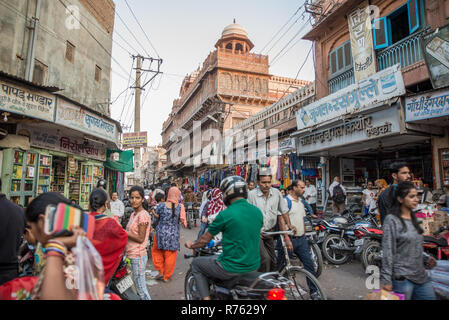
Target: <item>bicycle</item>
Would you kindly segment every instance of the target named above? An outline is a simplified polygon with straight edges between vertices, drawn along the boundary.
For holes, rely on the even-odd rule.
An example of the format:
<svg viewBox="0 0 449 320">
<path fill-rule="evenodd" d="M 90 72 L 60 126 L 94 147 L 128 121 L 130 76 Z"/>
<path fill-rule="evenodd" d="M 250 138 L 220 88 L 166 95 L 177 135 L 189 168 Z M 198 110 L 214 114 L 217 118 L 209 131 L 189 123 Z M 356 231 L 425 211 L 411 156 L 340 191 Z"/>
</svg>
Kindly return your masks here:
<svg viewBox="0 0 449 320">
<path fill-rule="evenodd" d="M 292 281 L 293 285 L 285 292 L 289 300 L 327 300 L 326 296 L 319 282 L 315 276 L 302 267 L 292 265 L 290 259 L 284 238 L 285 237 L 279 236 L 284 252 L 285 261 L 279 272 L 282 276 Z M 284 235 L 288 235 L 292 236 L 295 232 L 291 231 L 277 231 L 275 232 L 263 232 L 263 235 L 269 236 Z M 311 293 L 310 287 L 315 287 L 315 291 Z"/>
</svg>

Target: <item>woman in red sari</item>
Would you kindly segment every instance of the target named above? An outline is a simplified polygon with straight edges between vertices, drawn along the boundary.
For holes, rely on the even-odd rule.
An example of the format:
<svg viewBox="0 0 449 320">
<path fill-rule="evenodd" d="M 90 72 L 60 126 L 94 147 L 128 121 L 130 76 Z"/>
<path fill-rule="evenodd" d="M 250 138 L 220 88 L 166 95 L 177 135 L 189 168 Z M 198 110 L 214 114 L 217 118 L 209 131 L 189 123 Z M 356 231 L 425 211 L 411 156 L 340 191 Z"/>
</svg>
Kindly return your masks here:
<svg viewBox="0 0 449 320">
<path fill-rule="evenodd" d="M 95 217 L 95 229 L 92 240 L 90 239 L 92 243 L 102 258 L 104 270 L 104 278 L 105 284 L 108 284 L 115 272 L 121 260 L 128 240 L 127 234 L 120 224 L 112 218 L 108 217 L 104 213 L 107 209 L 108 194 L 102 189 L 94 189 L 89 197 L 89 208 L 91 212 L 90 214 Z"/>
<path fill-rule="evenodd" d="M 66 278 L 75 276 L 67 270 L 74 263 L 73 256 L 69 254 L 64 258 L 51 256 L 46 251 L 45 258 L 45 266 L 41 274 L 37 277 L 29 277 L 17 278 L 0 286 L 0 300 L 57 299 L 76 299 L 76 294 L 66 289 L 64 285 L 65 281 L 62 275 Z M 96 222 L 96 228 L 92 239 L 90 239 L 101 256 L 104 266 L 104 278 L 106 284 L 108 282 L 117 267 L 127 241 L 127 236 L 123 229 L 111 218 L 103 219 L 99 213 L 93 213 L 94 216 L 100 218 Z M 58 193 L 51 192 L 40 195 L 31 202 L 26 211 L 26 218 L 34 237 L 41 243 L 43 248 L 48 251 L 47 246 L 49 242 L 58 242 L 60 246 L 65 247 L 69 250 L 73 246 L 76 239 L 76 235 L 69 237 L 54 239 L 51 235 L 47 235 L 44 231 L 45 219 L 45 210 L 48 205 L 57 205 L 60 203 L 71 205 L 70 201 Z M 120 298 L 113 294 L 105 294 L 104 299 L 116 300 Z M 98 208 L 98 198 L 94 197 L 93 205 L 101 212 L 103 205 Z"/>
</svg>

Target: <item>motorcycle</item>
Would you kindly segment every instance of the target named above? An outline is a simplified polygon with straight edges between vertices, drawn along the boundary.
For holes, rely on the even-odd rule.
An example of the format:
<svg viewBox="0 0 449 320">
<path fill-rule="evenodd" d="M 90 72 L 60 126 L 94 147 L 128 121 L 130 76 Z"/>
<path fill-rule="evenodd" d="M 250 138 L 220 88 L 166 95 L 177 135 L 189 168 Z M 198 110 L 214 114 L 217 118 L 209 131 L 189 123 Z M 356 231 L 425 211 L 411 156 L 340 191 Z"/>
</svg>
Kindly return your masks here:
<svg viewBox="0 0 449 320">
<path fill-rule="evenodd" d="M 138 294 L 134 291 L 133 287 L 134 283 L 130 272 L 127 267 L 126 257 L 124 256 L 121 261 L 116 271 L 109 282 L 108 287 L 111 291 L 119 296 L 123 300 L 141 300 Z"/>
<path fill-rule="evenodd" d="M 193 203 L 189 202 L 187 203 L 186 204 L 186 214 L 187 224 L 187 228 L 191 230 L 192 226 L 196 227 L 197 225 L 197 219 L 196 208 L 195 208 Z"/>
<path fill-rule="evenodd" d="M 232 279 L 224 281 L 215 279 L 209 279 L 210 287 L 210 295 L 213 300 L 286 300 L 285 291 L 294 285 L 291 281 L 281 275 L 277 272 L 259 273 L 261 272 L 250 272 L 238 276 Z M 199 300 L 200 297 L 197 291 L 195 279 L 190 268 L 186 274 L 184 288 L 186 300 Z M 220 245 L 216 245 L 209 248 L 196 249 L 194 254 L 186 254 L 184 257 L 188 259 L 200 256 L 211 256 L 221 254 Z"/>
<path fill-rule="evenodd" d="M 382 237 L 383 233 L 380 228 L 362 228 L 355 231 L 355 234 L 358 239 L 363 239 L 365 244 L 361 254 L 361 258 L 362 266 L 365 271 L 368 266 L 373 265 L 380 267 L 382 262 Z"/>
<path fill-rule="evenodd" d="M 434 237 L 430 236 L 424 236 L 424 251 L 434 256 L 438 260 L 449 260 L 449 244 L 448 246 L 449 238 L 449 231 L 449 226 L 444 226 L 434 233 Z M 445 235 L 441 235 L 444 231 Z"/>
<path fill-rule="evenodd" d="M 338 217 L 331 220 L 330 222 L 323 220 L 322 225 L 326 228 L 327 234 L 322 243 L 322 252 L 326 259 L 333 264 L 339 265 L 347 262 L 351 257 L 360 255 L 363 249 L 364 241 L 363 239 L 358 239 L 355 235 L 355 231 L 363 227 L 368 228 L 374 227 L 370 221 L 362 220 L 348 224 L 346 218 Z"/>
</svg>

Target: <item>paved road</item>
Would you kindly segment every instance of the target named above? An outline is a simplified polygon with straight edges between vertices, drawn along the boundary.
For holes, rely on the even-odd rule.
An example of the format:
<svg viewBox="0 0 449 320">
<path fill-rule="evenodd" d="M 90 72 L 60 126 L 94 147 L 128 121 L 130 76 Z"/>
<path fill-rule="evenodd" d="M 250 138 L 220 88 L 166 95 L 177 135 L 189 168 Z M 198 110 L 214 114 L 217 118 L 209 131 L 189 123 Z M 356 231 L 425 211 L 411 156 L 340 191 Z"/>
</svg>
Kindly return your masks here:
<svg viewBox="0 0 449 320">
<path fill-rule="evenodd" d="M 369 291 L 365 286 L 365 279 L 367 278 L 359 261 L 353 261 L 340 266 L 329 264 L 325 263 L 324 268 L 319 280 L 329 299 L 334 300 L 362 300 Z M 156 270 L 150 260 L 147 266 L 147 284 L 152 299 L 157 300 L 184 300 L 184 276 L 189 267 L 191 260 L 184 259 L 184 254 L 192 252 L 183 246 L 186 240 L 194 240 L 199 230 L 199 226 L 190 230 L 182 228 L 181 233 L 181 250 L 178 254 L 177 262 L 174 274 L 170 282 L 166 283 L 149 279 L 149 272 Z"/>
</svg>

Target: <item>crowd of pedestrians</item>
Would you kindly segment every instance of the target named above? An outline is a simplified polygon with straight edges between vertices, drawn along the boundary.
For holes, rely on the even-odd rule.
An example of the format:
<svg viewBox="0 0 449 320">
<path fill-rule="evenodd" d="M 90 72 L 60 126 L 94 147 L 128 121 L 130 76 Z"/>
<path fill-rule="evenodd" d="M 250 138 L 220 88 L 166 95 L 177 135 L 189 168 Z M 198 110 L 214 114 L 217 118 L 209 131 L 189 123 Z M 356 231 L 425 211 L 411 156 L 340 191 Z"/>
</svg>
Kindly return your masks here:
<svg viewBox="0 0 449 320">
<path fill-rule="evenodd" d="M 192 264 L 192 270 L 202 299 L 210 299 L 207 282 L 208 277 L 226 280 L 239 274 L 254 271 L 264 272 L 279 271 L 285 262 L 279 237 L 266 236 L 265 232 L 292 230 L 294 235 L 283 235 L 287 249 L 298 257 L 306 270 L 315 275 L 314 265 L 305 232 L 304 218 L 308 215 L 317 218 L 317 190 L 310 180 L 295 180 L 285 191 L 272 187 L 272 175 L 269 168 L 261 168 L 256 180 L 248 184 L 239 177 L 227 177 L 221 183 L 220 187 L 210 186 L 200 194 L 195 194 L 190 186 L 183 194 L 176 184 L 152 190 L 147 197 L 143 188 L 139 186 L 132 186 L 125 201 L 119 200 L 117 191 L 108 196 L 102 180 L 89 196 L 89 214 L 95 220 L 95 230 L 88 238 L 101 258 L 104 271 L 104 292 L 110 299 L 119 299 L 110 289 L 108 285 L 124 256 L 129 259 L 133 280 L 139 296 L 143 301 L 152 299 L 145 281 L 149 247 L 153 264 L 158 273 L 152 279 L 168 282 L 172 279 L 180 248 L 181 226 L 187 227 L 186 206 L 198 205 L 201 225 L 195 242 L 188 241 L 185 246 L 190 249 L 201 248 L 214 239 L 221 239 L 223 254 L 214 258 L 196 258 Z M 16 295 L 20 290 L 22 299 L 77 299 L 77 291 L 67 287 L 66 279 L 73 277 L 74 258 L 72 251 L 79 237 L 88 237 L 84 229 L 74 227 L 69 234 L 57 236 L 45 232 L 47 208 L 51 205 L 66 204 L 79 208 L 60 194 L 49 192 L 41 195 L 31 201 L 26 210 L 14 204 L 0 193 L 0 297 L 5 298 L 6 288 Z M 435 266 L 435 259 L 423 253 L 423 231 L 414 213 L 418 203 L 417 189 L 410 180 L 410 171 L 407 165 L 400 163 L 393 168 L 392 178 L 393 182 L 389 187 L 383 179 L 368 182 L 362 197 L 364 215 L 375 209 L 379 212 L 383 230 L 382 247 L 383 251 L 381 277 L 382 289 L 405 294 L 406 299 L 436 299 L 425 269 Z M 342 214 L 345 210 L 347 193 L 337 176 L 328 188 L 333 214 Z M 309 283 L 312 299 L 316 288 Z M 131 214 L 127 216 L 127 206 L 131 207 Z M 147 243 L 152 240 L 151 249 Z M 26 265 L 27 257 L 32 257 Z M 150 240 L 153 229 L 155 234 Z"/>
</svg>

